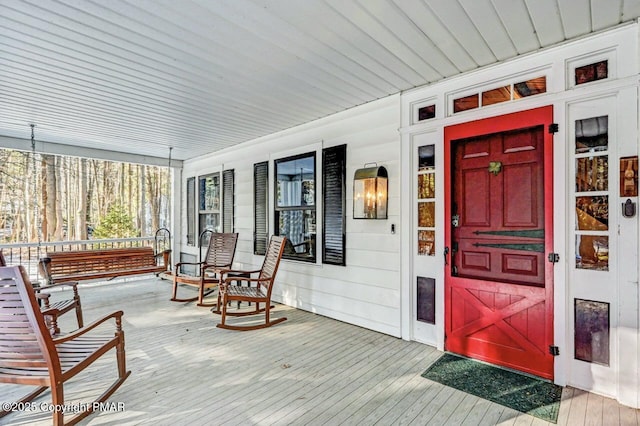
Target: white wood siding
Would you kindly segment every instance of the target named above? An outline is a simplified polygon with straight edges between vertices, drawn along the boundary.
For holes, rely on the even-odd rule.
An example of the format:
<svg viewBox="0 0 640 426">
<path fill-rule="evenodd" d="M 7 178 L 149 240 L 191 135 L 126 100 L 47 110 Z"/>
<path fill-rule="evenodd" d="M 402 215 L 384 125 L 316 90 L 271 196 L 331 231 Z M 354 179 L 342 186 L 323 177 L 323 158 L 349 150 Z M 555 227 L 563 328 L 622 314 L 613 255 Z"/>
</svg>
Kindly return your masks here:
<svg viewBox="0 0 640 426">
<path fill-rule="evenodd" d="M 273 160 L 317 150 L 316 175 L 318 240 L 318 263 L 311 264 L 289 260 L 282 260 L 275 290 L 275 299 L 289 305 L 395 336 L 400 336 L 400 247 L 399 232 L 391 234 L 391 223 L 400 229 L 400 152 L 398 128 L 400 117 L 400 98 L 396 95 L 302 126 L 244 144 L 219 153 L 184 163 L 183 179 L 225 169 L 235 169 L 235 231 L 240 233 L 235 260 L 237 268 L 258 268 L 263 257 L 253 255 L 253 163 L 270 160 L 270 195 L 269 218 L 270 233 L 273 233 Z M 321 148 L 347 144 L 346 197 L 346 266 L 322 265 L 321 260 L 322 191 L 321 184 Z M 389 207 L 387 220 L 353 220 L 353 177 L 355 170 L 371 162 L 387 167 L 389 175 Z M 195 249 L 182 245 L 181 251 L 197 253 Z"/>
</svg>

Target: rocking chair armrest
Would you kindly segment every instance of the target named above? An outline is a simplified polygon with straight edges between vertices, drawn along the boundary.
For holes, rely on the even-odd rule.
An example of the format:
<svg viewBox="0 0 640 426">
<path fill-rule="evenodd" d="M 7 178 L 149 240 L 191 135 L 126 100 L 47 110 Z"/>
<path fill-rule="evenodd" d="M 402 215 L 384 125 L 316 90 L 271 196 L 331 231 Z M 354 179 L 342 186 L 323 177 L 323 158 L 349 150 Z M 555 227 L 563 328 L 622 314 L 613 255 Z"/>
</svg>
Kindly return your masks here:
<svg viewBox="0 0 640 426">
<path fill-rule="evenodd" d="M 267 281 L 271 281 L 272 278 L 259 278 L 239 277 L 235 276 L 233 277 L 229 277 L 224 279 L 219 285 L 220 291 L 225 292 L 226 288 L 231 282 L 238 281 L 239 279 L 245 282 L 251 283 L 252 282 L 259 283 Z M 259 271 L 250 271 L 253 272 L 261 272 Z M 238 271 L 232 271 L 235 272 L 240 272 Z M 248 271 L 242 271 L 245 272 L 250 272 Z"/>
<path fill-rule="evenodd" d="M 248 275 L 261 272 L 261 269 L 255 270 L 242 270 L 230 269 L 223 272 L 227 273 L 231 273 L 239 275 Z M 248 278 L 243 278 L 243 280 L 248 280 Z"/>
<path fill-rule="evenodd" d="M 69 334 L 57 339 L 53 339 L 54 344 L 58 344 L 63 343 L 67 341 L 72 340 L 84 334 L 100 325 L 108 320 L 112 318 L 116 318 L 116 325 L 118 330 L 121 330 L 121 318 L 123 314 L 123 311 L 116 311 L 95 321 L 88 325 Z"/>
<path fill-rule="evenodd" d="M 50 298 L 51 294 L 47 293 L 39 292 L 35 294 L 36 299 L 46 301 Z"/>
</svg>

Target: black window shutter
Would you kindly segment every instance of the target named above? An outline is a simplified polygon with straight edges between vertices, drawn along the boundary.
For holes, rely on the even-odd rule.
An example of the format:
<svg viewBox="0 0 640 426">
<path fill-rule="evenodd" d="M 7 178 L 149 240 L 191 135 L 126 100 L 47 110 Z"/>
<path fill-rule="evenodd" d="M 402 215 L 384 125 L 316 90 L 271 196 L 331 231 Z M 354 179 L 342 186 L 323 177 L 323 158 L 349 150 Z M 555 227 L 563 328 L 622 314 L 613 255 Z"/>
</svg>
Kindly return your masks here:
<svg viewBox="0 0 640 426">
<path fill-rule="evenodd" d="M 323 236 L 322 259 L 325 264 L 346 265 L 345 256 L 345 245 L 346 241 L 345 232 L 346 188 L 346 144 L 334 147 L 323 149 Z"/>
<path fill-rule="evenodd" d="M 187 227 L 187 245 L 195 245 L 195 201 L 196 203 L 195 195 L 195 177 L 189 177 L 186 182 L 186 193 Z"/>
<path fill-rule="evenodd" d="M 259 255 L 265 255 L 266 251 L 268 235 L 268 162 L 263 162 L 254 164 L 254 254 Z"/>
<path fill-rule="evenodd" d="M 223 170 L 223 232 L 234 232 L 234 170 Z"/>
</svg>

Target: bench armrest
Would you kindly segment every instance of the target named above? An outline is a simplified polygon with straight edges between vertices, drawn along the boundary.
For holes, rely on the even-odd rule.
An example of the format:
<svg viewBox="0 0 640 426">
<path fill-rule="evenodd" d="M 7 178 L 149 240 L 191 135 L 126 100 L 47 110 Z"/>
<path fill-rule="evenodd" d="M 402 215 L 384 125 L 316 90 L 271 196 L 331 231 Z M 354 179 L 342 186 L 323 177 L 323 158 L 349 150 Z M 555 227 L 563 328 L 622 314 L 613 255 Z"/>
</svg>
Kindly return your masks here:
<svg viewBox="0 0 640 426">
<path fill-rule="evenodd" d="M 162 265 L 169 269 L 170 265 L 169 262 L 171 250 L 167 249 L 163 251 L 154 255 L 154 258 L 157 258 L 162 257 L 163 261 Z"/>
<path fill-rule="evenodd" d="M 82 335 L 95 328 L 101 324 L 112 318 L 116 318 L 116 326 L 119 331 L 121 328 L 121 318 L 123 314 L 123 311 L 117 311 L 110 314 L 95 321 L 90 324 L 67 335 L 61 338 L 53 339 L 54 344 L 58 344 L 63 343 L 67 341 L 72 340 Z"/>
<path fill-rule="evenodd" d="M 78 283 L 77 281 L 66 281 L 68 282 L 63 282 L 44 286 L 44 287 L 35 288 L 33 289 L 37 292 L 46 291 L 52 288 L 60 287 L 69 286 L 73 288 L 74 292 L 77 291 L 77 287 Z"/>
<path fill-rule="evenodd" d="M 39 260 L 38 264 L 38 268 L 41 274 L 45 279 L 47 283 L 51 283 L 52 282 L 52 278 L 50 273 L 51 265 L 50 267 L 51 262 L 51 258 L 47 257 L 44 257 Z"/>
</svg>

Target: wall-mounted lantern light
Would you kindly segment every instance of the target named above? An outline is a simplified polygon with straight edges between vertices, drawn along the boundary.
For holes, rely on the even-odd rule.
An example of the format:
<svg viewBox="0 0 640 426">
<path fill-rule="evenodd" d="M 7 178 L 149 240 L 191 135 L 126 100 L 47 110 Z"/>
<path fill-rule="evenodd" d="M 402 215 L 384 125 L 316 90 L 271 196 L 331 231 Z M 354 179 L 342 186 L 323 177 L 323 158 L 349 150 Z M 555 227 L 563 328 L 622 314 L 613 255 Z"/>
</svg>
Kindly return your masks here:
<svg viewBox="0 0 640 426">
<path fill-rule="evenodd" d="M 383 166 L 367 167 L 365 163 L 365 168 L 356 170 L 354 177 L 354 192 L 353 215 L 354 219 L 387 219 L 387 211 L 388 199 L 387 195 L 388 189 L 388 177 L 387 170 Z"/>
</svg>

